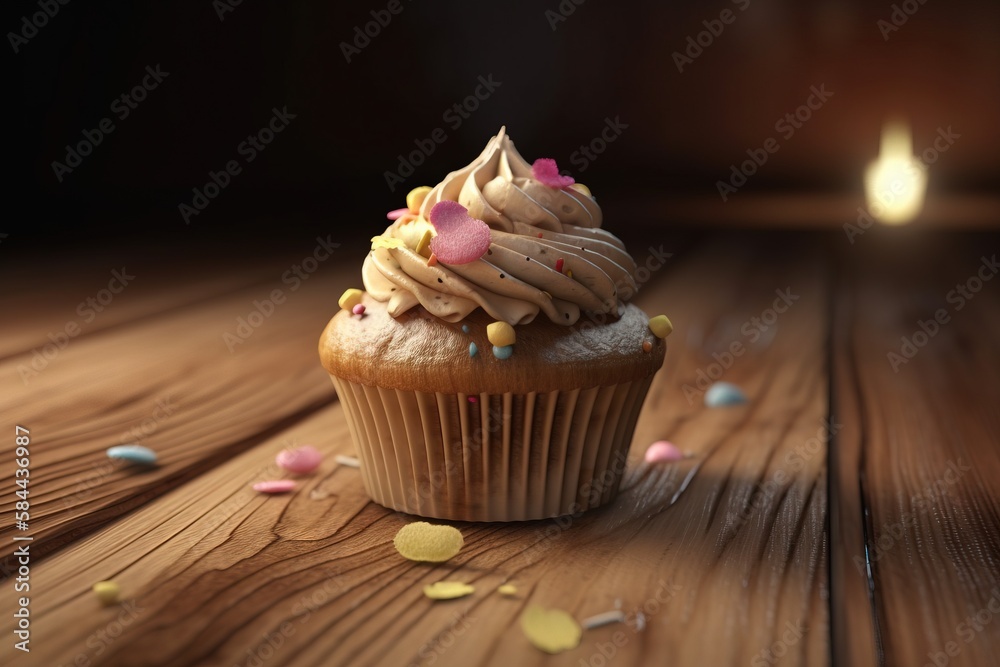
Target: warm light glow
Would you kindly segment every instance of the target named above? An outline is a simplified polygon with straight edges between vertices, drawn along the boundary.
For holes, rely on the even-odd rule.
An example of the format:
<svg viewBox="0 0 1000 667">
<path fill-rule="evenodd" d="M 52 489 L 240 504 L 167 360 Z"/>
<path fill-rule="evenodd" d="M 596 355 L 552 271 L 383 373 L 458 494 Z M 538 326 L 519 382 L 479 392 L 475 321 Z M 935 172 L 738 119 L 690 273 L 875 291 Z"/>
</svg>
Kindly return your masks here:
<svg viewBox="0 0 1000 667">
<path fill-rule="evenodd" d="M 912 154 L 912 142 L 909 127 L 903 122 L 895 121 L 888 123 L 883 127 L 879 157 L 866 168 L 864 178 L 868 210 L 873 217 L 887 224 L 903 224 L 912 220 L 922 209 L 927 180 L 926 166 Z"/>
</svg>

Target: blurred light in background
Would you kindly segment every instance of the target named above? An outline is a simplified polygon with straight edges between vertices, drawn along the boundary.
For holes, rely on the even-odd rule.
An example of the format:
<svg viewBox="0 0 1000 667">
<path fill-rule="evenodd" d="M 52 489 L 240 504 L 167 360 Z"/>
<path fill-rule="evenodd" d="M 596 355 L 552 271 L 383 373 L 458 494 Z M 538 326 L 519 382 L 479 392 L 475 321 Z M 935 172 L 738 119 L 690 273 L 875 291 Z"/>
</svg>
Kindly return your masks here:
<svg viewBox="0 0 1000 667">
<path fill-rule="evenodd" d="M 891 224 L 904 224 L 914 219 L 922 209 L 927 182 L 927 167 L 913 153 L 910 127 L 903 121 L 893 120 L 883 126 L 879 156 L 876 160 L 869 164 L 865 171 L 864 180 L 868 209 L 872 216 L 884 223 Z"/>
</svg>

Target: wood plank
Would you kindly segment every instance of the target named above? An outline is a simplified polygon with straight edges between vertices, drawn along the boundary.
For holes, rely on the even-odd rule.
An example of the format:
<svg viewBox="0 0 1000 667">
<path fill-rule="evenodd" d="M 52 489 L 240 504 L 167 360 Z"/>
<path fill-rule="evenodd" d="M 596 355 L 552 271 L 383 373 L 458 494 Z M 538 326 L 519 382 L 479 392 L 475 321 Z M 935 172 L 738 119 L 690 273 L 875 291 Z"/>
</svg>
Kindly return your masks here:
<svg viewBox="0 0 1000 667">
<path fill-rule="evenodd" d="M 467 539 L 462 554 L 444 565 L 414 564 L 397 556 L 391 537 L 413 518 L 368 503 L 356 472 L 328 462 L 293 495 L 265 498 L 248 491 L 248 483 L 271 474 L 270 463 L 282 444 L 312 442 L 329 454 L 352 450 L 338 403 L 309 416 L 68 547 L 32 569 L 38 592 L 32 603 L 39 658 L 47 664 L 67 664 L 81 654 L 94 665 L 241 665 L 263 655 L 268 665 L 434 664 L 439 665 L 572 665 L 595 660 L 612 646 L 617 663 L 727 664 L 752 662 L 771 647 L 781 653 L 781 665 L 827 663 L 825 441 L 814 438 L 824 425 L 828 382 L 823 351 L 827 309 L 824 266 L 808 257 L 779 269 L 790 256 L 775 247 L 745 245 L 682 259 L 676 256 L 639 297 L 646 310 L 668 312 L 677 324 L 664 371 L 657 377 L 639 425 L 622 493 L 610 507 L 573 519 L 511 524 L 458 524 Z M 560 656 L 546 656 L 527 644 L 516 622 L 527 602 L 563 608 L 580 618 L 613 608 L 617 599 L 628 613 L 645 612 L 645 629 L 622 624 L 586 631 L 581 647 Z M 744 386 L 753 399 L 748 406 L 707 410 L 698 399 L 689 406 L 681 389 L 713 361 L 712 353 L 739 339 L 748 347 L 723 376 Z M 800 298 L 756 344 L 739 332 L 742 324 L 772 306 L 775 290 L 790 287 Z M 142 610 L 118 623 L 119 608 L 100 609 L 88 589 L 95 580 L 119 580 L 125 597 Z M 646 443 L 667 436 L 696 455 L 675 465 L 651 467 L 640 460 Z M 436 604 L 422 597 L 421 585 L 446 578 L 476 582 L 475 596 Z M 491 591 L 506 579 L 520 587 L 516 599 L 502 598 Z"/>
<path fill-rule="evenodd" d="M 36 559 L 179 485 L 335 400 L 315 352 L 317 340 L 343 289 L 354 284 L 357 265 L 339 267 L 320 264 L 311 278 L 295 286 L 281 280 L 287 265 L 274 266 L 269 280 L 201 299 L 196 291 L 185 296 L 189 306 L 155 315 L 137 315 L 113 327 L 75 340 L 25 388 L 17 377 L 17 366 L 28 361 L 31 352 L 22 352 L 0 363 L 0 407 L 5 415 L 32 431 L 30 532 L 35 538 Z M 138 441 L 158 451 L 160 465 L 141 474 L 108 460 L 104 452 L 109 446 Z M 274 311 L 255 328 L 238 332 L 238 318 L 245 318 L 279 289 L 284 300 L 270 307 Z M 13 513 L 14 479 L 12 473 L 0 479 L 0 511 Z M 0 557 L 7 568 L 15 527 L 9 523 L 0 527 Z M 243 340 L 224 336 L 251 333 Z"/>
<path fill-rule="evenodd" d="M 1000 280 L 986 281 L 970 300 L 955 289 L 974 278 L 997 245 L 991 237 L 950 237 L 908 234 L 905 230 L 883 230 L 861 238 L 844 256 L 845 285 L 837 308 L 840 321 L 834 347 L 837 420 L 850 425 L 838 436 L 839 474 L 833 494 L 850 519 L 840 527 L 843 553 L 834 568 L 843 584 L 834 588 L 834 641 L 845 640 L 857 630 L 877 643 L 867 648 L 889 665 L 1000 665 L 1000 630 L 996 624 L 976 625 L 1000 609 L 1000 425 L 996 409 L 1000 396 L 996 367 L 1000 326 Z M 868 592 L 867 569 L 871 570 L 876 622 L 872 630 L 857 622 L 859 599 Z M 854 660 L 865 651 L 853 645 L 840 664 L 873 664 Z M 918 343 L 913 358 L 903 357 L 903 336 Z M 919 322 L 931 322 L 941 313 L 941 322 L 924 325 L 935 334 L 927 337 Z"/>
</svg>

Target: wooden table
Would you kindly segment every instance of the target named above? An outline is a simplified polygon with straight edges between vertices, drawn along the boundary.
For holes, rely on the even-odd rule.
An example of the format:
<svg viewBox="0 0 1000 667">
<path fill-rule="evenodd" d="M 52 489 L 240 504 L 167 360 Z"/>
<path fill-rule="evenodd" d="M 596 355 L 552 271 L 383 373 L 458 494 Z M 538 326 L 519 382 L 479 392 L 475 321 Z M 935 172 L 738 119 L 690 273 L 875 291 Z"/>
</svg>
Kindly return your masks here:
<svg viewBox="0 0 1000 667">
<path fill-rule="evenodd" d="M 343 288 L 357 285 L 366 242 L 342 239 L 327 261 L 303 261 L 322 243 L 289 230 L 293 252 L 237 250 L 227 243 L 204 253 L 150 244 L 22 256 L 10 238 L 3 243 L 2 403 L 5 426 L 0 541 L 3 577 L 19 577 L 15 549 L 29 544 L 30 593 L 3 584 L 0 660 L 6 665 L 559 665 L 999 665 L 1000 642 L 1000 279 L 975 284 L 999 246 L 996 238 L 873 228 L 850 243 L 843 234 L 687 234 L 651 229 L 629 246 L 648 274 L 637 301 L 649 312 L 669 313 L 676 327 L 639 422 L 622 492 L 611 506 L 572 520 L 503 524 L 457 524 L 467 541 L 460 555 L 439 566 L 405 561 L 391 545 L 396 530 L 415 519 L 368 502 L 358 470 L 335 463 L 334 454 L 354 454 L 341 407 L 316 355 L 316 341 Z M 579 648 L 552 657 L 530 646 L 518 624 L 527 604 L 564 609 L 579 619 L 620 607 L 628 621 L 585 631 Z M 273 458 L 284 447 L 309 443 L 325 452 L 324 465 L 292 494 L 268 497 L 251 491 L 251 483 L 280 476 Z M 15 528 L 14 425 L 30 429 L 29 530 Z M 136 441 L 159 452 L 160 466 L 146 471 L 108 461 L 105 448 Z M 706 408 L 701 396 L 709 378 L 737 383 L 751 398 L 745 407 Z M 641 456 L 648 443 L 667 438 L 694 456 L 676 464 L 647 465 Z M 422 585 L 444 579 L 474 583 L 471 597 L 437 603 L 422 596 Z M 17 597 L 30 595 L 30 654 L 14 650 Z M 90 587 L 103 579 L 120 584 L 122 603 L 102 608 Z M 503 581 L 518 586 L 513 599 L 494 593 Z"/>
</svg>

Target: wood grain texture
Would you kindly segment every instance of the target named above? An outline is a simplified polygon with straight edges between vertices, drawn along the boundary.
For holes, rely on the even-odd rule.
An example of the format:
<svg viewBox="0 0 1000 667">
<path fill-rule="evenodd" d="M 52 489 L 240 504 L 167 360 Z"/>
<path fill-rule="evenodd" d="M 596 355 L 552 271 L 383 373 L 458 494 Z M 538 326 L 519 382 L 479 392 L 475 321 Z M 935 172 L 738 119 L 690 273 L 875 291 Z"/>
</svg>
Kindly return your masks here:
<svg viewBox="0 0 1000 667">
<path fill-rule="evenodd" d="M 0 405 L 6 417 L 31 430 L 31 528 L 36 562 L 47 554 L 185 482 L 335 400 L 321 381 L 325 375 L 304 350 L 314 347 L 325 320 L 352 271 L 329 266 L 295 289 L 281 278 L 289 264 L 280 257 L 259 268 L 220 278 L 224 271 L 205 271 L 203 280 L 181 280 L 180 288 L 143 290 L 138 282 L 122 291 L 122 298 L 134 290 L 139 299 L 113 302 L 103 315 L 116 318 L 102 330 L 74 338 L 24 385 L 17 367 L 31 363 L 31 350 L 22 350 L 0 362 Z M 142 472 L 108 460 L 104 452 L 109 446 L 138 441 L 156 449 L 161 465 Z M 258 326 L 238 330 L 239 323 L 275 294 L 280 289 L 285 297 Z M 0 511 L 13 517 L 15 481 L 11 472 L 0 479 Z M 6 521 L 0 528 L 0 552 L 6 573 L 13 548 L 14 526 Z M 159 316 L 151 315 L 143 297 L 161 307 Z M 59 304 L 57 320 L 72 316 Z M 3 472 L 12 471 L 12 458 L 2 462 Z M 150 269 L 151 276 L 164 272 L 161 266 Z"/>
<path fill-rule="evenodd" d="M 760 244 L 717 248 L 675 259 L 640 292 L 640 306 L 670 315 L 677 328 L 637 429 L 622 493 L 609 507 L 574 518 L 515 524 L 459 524 L 467 543 L 459 556 L 440 566 L 407 562 L 392 547 L 394 532 L 414 518 L 385 510 L 367 501 L 357 471 L 335 465 L 331 456 L 353 451 L 339 403 L 312 410 L 296 407 L 331 401 L 333 390 L 319 366 L 314 343 L 332 307 L 320 303 L 340 285 L 338 275 L 316 276 L 314 297 L 301 292 L 234 357 L 210 348 L 247 301 L 244 293 L 177 313 L 156 324 L 161 345 L 185 362 L 181 370 L 157 359 L 136 370 L 144 355 L 120 332 L 76 346 L 57 380 L 81 382 L 89 359 L 114 359 L 108 377 L 131 371 L 130 381 L 165 382 L 185 410 L 163 428 L 164 469 L 196 456 L 208 464 L 168 492 L 164 480 L 149 481 L 149 497 L 106 519 L 100 529 L 72 541 L 33 568 L 36 664 L 151 665 L 322 665 L 596 665 L 609 650 L 615 664 L 826 664 L 829 659 L 826 506 L 827 312 L 826 267 L 814 257 Z M 549 657 L 528 645 L 516 621 L 528 603 L 565 609 L 580 619 L 610 609 L 618 602 L 630 622 L 586 631 L 580 648 Z M 124 422 L 105 423 L 80 407 L 48 456 L 40 460 L 42 500 L 56 504 L 75 466 L 98 453 Z M 313 443 L 329 455 L 321 469 L 288 496 L 263 497 L 249 490 L 250 483 L 276 474 L 272 459 L 282 445 Z M 742 407 L 706 409 L 697 390 L 699 370 L 709 374 L 737 341 L 746 347 L 719 374 L 745 388 L 752 400 Z M 422 597 L 421 585 L 444 579 L 473 582 L 478 590 L 471 598 L 435 603 Z M 646 443 L 668 437 L 695 456 L 666 467 L 641 462 Z M 118 471 L 93 493 L 110 508 L 119 492 L 136 499 L 143 476 Z M 88 589 L 102 578 L 120 582 L 126 604 L 102 610 Z M 786 288 L 796 297 L 782 314 L 768 313 Z M 66 451 L 83 433 L 89 434 L 79 463 Z M 492 593 L 505 580 L 520 588 L 513 600 Z M 206 442 L 233 443 L 213 459 Z M 12 620 L 5 614 L 0 631 L 9 636 Z M 754 317 L 769 324 L 754 337 Z M 640 610 L 646 627 L 636 630 Z"/>
<path fill-rule="evenodd" d="M 835 495 L 845 515 L 838 568 L 843 597 L 834 631 L 843 639 L 860 636 L 887 665 L 1000 665 L 1000 490 L 1000 390 L 996 370 L 1000 324 L 1000 277 L 982 281 L 998 248 L 981 237 L 964 239 L 912 236 L 901 233 L 860 238 L 846 256 L 837 312 L 839 323 L 834 348 L 837 419 L 848 425 L 838 437 L 837 450 L 842 457 Z M 874 627 L 859 611 L 869 568 L 875 613 Z M 864 656 L 863 646 L 852 646 L 849 656 Z M 862 661 L 847 660 L 846 664 L 873 664 L 870 657 Z M 966 286 L 968 298 L 957 287 Z"/>
</svg>

